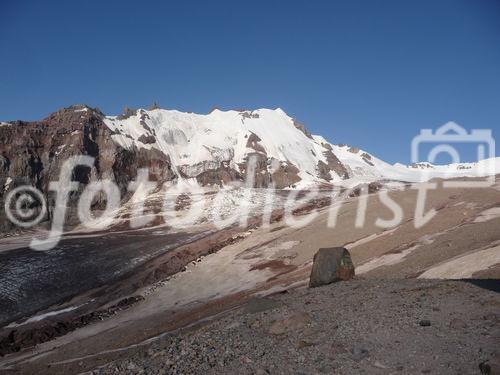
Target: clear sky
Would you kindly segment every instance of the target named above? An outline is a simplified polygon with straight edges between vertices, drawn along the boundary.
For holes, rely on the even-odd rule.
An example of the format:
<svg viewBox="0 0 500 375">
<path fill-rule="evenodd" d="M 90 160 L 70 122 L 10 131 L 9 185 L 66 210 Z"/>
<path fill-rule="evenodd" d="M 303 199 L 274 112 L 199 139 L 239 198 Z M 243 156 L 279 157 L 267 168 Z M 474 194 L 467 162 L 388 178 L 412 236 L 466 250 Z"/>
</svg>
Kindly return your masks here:
<svg viewBox="0 0 500 375">
<path fill-rule="evenodd" d="M 305 124 L 311 132 L 323 135 L 332 142 L 356 145 L 390 162 L 410 162 L 410 140 L 422 128 L 435 128 L 452 119 L 466 128 L 491 128 L 500 141 L 500 0 L 290 1 L 92 1 L 30 1 L 0 0 L 0 120 L 39 119 L 61 107 L 81 102 L 98 107 L 107 114 L 119 114 L 124 106 L 146 107 L 155 100 L 163 107 L 205 113 L 216 106 L 222 109 L 280 107 Z"/>
</svg>

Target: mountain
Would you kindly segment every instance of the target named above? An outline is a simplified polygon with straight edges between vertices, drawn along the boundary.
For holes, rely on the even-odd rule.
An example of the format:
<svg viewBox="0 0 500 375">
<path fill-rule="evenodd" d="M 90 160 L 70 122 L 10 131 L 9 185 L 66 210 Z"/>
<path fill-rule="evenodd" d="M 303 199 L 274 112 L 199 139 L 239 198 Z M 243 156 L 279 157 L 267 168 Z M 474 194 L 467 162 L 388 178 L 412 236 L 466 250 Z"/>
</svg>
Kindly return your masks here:
<svg viewBox="0 0 500 375">
<path fill-rule="evenodd" d="M 320 136 L 310 134 L 303 125 L 280 109 L 237 110 L 223 111 L 216 109 L 206 115 L 159 109 L 145 110 L 127 110 L 120 116 L 107 116 L 97 109 L 82 105 L 74 105 L 51 114 L 43 120 L 33 122 L 17 121 L 0 123 L 0 188 L 0 200 L 17 185 L 27 184 L 35 186 L 46 194 L 50 206 L 53 198 L 48 193 L 49 181 L 57 181 L 62 163 L 70 156 L 83 154 L 95 157 L 95 165 L 91 169 L 84 167 L 75 169 L 74 179 L 84 184 L 100 179 L 113 179 L 119 187 L 123 197 L 127 196 L 127 184 L 135 178 L 139 168 L 149 168 L 151 179 L 159 183 L 185 181 L 200 187 L 219 186 L 246 181 L 249 168 L 255 168 L 252 186 L 301 189 L 319 185 L 341 185 L 350 186 L 373 180 L 420 181 L 436 177 L 476 176 L 481 166 L 493 163 L 499 169 L 498 158 L 481 163 L 441 166 L 421 164 L 408 167 L 400 164 L 391 165 L 360 149 L 344 145 L 334 145 Z"/>
<path fill-rule="evenodd" d="M 324 183 L 345 184 L 384 179 L 411 182 L 423 181 L 435 177 L 452 177 L 463 176 L 472 177 L 486 174 L 478 170 L 485 165 L 475 163 L 455 164 L 439 167 L 428 163 L 423 163 L 406 166 L 399 164 L 391 165 L 356 147 L 332 144 L 321 136 L 310 134 L 303 125 L 279 108 L 274 110 L 262 109 L 251 111 L 221 111 L 217 109 L 206 115 L 158 109 L 150 111 L 140 110 L 120 116 L 107 116 L 103 122 L 114 132 L 112 139 L 127 150 L 144 148 L 159 150 L 171 160 L 173 169 L 179 178 L 194 178 L 202 185 L 223 185 L 235 178 L 244 177 L 249 161 L 253 156 L 257 161 L 257 177 L 255 186 L 266 187 L 273 183 L 278 188 L 305 188 Z M 498 159 L 489 161 L 498 164 Z"/>
<path fill-rule="evenodd" d="M 114 373 L 157 368 L 180 371 L 178 358 L 185 350 L 168 342 L 158 351 L 145 346 L 172 337 L 170 333 L 222 319 L 213 330 L 198 331 L 212 340 L 222 326 L 240 330 L 244 342 L 257 342 L 271 349 L 285 339 L 302 351 L 318 349 L 303 371 L 317 372 L 317 356 L 333 352 L 329 334 L 340 319 L 331 319 L 331 307 L 337 304 L 347 318 L 360 311 L 351 321 L 369 324 L 347 327 L 344 343 L 335 343 L 335 363 L 330 363 L 332 369 L 351 364 L 358 370 L 360 361 L 351 361 L 351 355 L 369 355 L 384 362 L 383 367 L 398 369 L 400 357 L 380 357 L 373 336 L 365 344 L 356 338 L 383 331 L 402 310 L 405 318 L 381 351 L 394 352 L 394 338 L 414 327 L 405 340 L 428 340 L 427 330 L 444 338 L 430 349 L 444 348 L 434 367 L 453 362 L 457 369 L 472 368 L 485 361 L 496 346 L 495 335 L 482 335 L 475 345 L 455 345 L 470 349 L 460 354 L 463 361 L 441 360 L 450 352 L 447 333 L 460 329 L 462 343 L 473 332 L 486 331 L 497 319 L 490 292 L 472 284 L 484 278 L 498 279 L 500 270 L 500 175 L 490 188 L 453 187 L 433 190 L 425 207 L 427 223 L 419 227 L 417 216 L 421 201 L 410 185 L 390 191 L 390 199 L 401 208 L 397 214 L 382 196 L 366 198 L 364 211 L 348 190 L 333 197 L 329 186 L 355 187 L 369 182 L 373 192 L 383 185 L 391 189 L 391 181 L 414 182 L 431 178 L 481 175 L 484 166 L 499 167 L 499 159 L 444 166 L 420 163 L 411 166 L 391 165 L 356 147 L 332 144 L 320 136 L 310 134 L 303 125 L 280 110 L 218 111 L 203 115 L 158 109 L 128 111 L 118 116 L 107 116 L 99 110 L 80 105 L 62 109 L 37 122 L 0 122 L 0 206 L 18 185 L 27 184 L 38 187 L 49 202 L 49 220 L 56 195 L 49 192 L 49 182 L 58 180 L 62 163 L 72 156 L 85 154 L 95 157 L 94 166 L 76 168 L 73 174 L 81 192 L 89 182 L 107 178 L 116 181 L 124 203 L 110 215 L 98 214 L 106 195 L 94 201 L 96 227 L 78 219 L 75 206 L 81 195 L 73 191 L 66 217 L 67 229 L 55 247 L 41 253 L 31 246 L 32 240 L 47 238 L 42 228 L 12 234 L 10 222 L 0 214 L 0 241 L 0 356 L 6 355 L 0 367 L 21 373 L 80 373 L 98 368 L 94 373 Z M 349 250 L 358 279 L 319 292 L 293 291 L 306 285 L 318 249 L 341 246 Z M 141 168 L 149 168 L 150 179 L 173 187 L 189 185 L 197 190 L 191 194 L 170 194 L 171 190 L 153 192 L 144 199 L 144 210 L 136 212 L 127 187 Z M 272 326 L 294 325 L 295 312 L 309 314 L 314 328 L 325 328 L 326 336 L 310 336 L 307 320 L 305 330 L 274 335 Z M 482 308 L 471 320 L 482 324 L 467 328 L 448 313 L 455 307 L 472 305 L 463 295 L 472 296 Z M 217 367 L 218 373 L 233 373 L 243 363 L 263 364 L 262 347 L 251 360 L 241 359 L 249 353 L 246 347 Z M 395 309 L 375 332 L 365 318 L 389 306 Z M 248 186 L 298 190 L 293 192 L 237 187 L 247 181 L 253 166 L 256 178 Z M 472 283 L 426 282 L 414 278 L 474 279 Z M 271 294 L 282 306 L 264 301 L 264 312 L 254 298 Z M 432 291 L 435 302 L 422 306 L 422 292 Z M 434 303 L 441 304 L 442 315 L 426 315 Z M 189 357 L 196 366 L 208 363 L 205 356 Z M 323 189 L 311 195 L 299 190 L 319 186 Z M 227 340 L 221 335 L 221 351 L 227 354 Z M 248 303 L 251 314 L 235 309 Z M 276 356 L 269 356 L 266 366 L 274 365 Z M 416 362 L 424 364 L 428 350 Z M 217 357 L 219 347 L 208 343 Z M 375 304 L 359 308 L 368 299 Z M 375 366 L 365 359 L 367 371 Z M 318 315 L 318 302 L 326 314 Z M 281 360 L 292 352 L 286 347 Z M 414 300 L 408 311 L 407 296 Z M 249 373 L 257 373 L 257 368 L 247 368 Z M 405 283 L 394 290 L 399 279 Z M 295 348 L 290 363 L 298 356 Z M 472 315 L 464 310 L 461 318 Z M 29 206 L 40 213 L 40 206 Z M 365 212 L 362 226 L 358 219 Z"/>
<path fill-rule="evenodd" d="M 127 150 L 138 149 L 157 150 L 168 156 L 174 172 L 179 179 L 196 179 L 200 185 L 224 185 L 233 180 L 243 180 L 247 172 L 249 159 L 255 160 L 256 176 L 254 186 L 259 187 L 267 187 L 272 183 L 278 188 L 306 186 L 315 183 L 340 181 L 349 177 L 349 172 L 332 151 L 332 145 L 320 138 L 316 139 L 306 131 L 303 126 L 280 109 L 273 110 L 263 109 L 252 111 L 230 111 L 224 112 L 217 109 L 206 115 L 156 109 L 151 111 L 139 110 L 126 116 L 106 117 L 102 120 L 113 133 L 112 138 L 117 144 Z"/>
</svg>

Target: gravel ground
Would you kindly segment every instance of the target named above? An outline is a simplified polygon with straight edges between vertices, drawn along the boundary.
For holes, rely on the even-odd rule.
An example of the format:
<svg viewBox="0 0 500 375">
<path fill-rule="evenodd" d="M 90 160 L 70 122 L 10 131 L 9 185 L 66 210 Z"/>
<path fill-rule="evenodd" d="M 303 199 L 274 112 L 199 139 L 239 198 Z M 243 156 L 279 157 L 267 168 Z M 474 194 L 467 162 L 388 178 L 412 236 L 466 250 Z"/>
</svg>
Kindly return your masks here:
<svg viewBox="0 0 500 375">
<path fill-rule="evenodd" d="M 116 361 L 93 371 L 94 374 L 360 374 L 480 374 L 479 365 L 486 361 L 494 365 L 500 358 L 500 293 L 460 281 L 412 280 L 357 280 L 311 289 L 299 289 L 267 298 L 256 298 L 243 307 L 200 327 L 181 333 L 164 336 L 125 360 Z"/>
</svg>

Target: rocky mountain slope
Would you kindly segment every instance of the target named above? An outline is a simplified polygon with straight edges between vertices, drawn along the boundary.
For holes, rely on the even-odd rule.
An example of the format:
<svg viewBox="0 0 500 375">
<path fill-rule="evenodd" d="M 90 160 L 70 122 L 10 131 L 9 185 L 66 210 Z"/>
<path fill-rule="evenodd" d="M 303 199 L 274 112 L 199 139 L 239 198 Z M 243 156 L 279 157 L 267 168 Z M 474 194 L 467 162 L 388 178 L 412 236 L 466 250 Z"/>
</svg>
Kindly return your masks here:
<svg viewBox="0 0 500 375">
<path fill-rule="evenodd" d="M 75 170 L 73 179 L 83 184 L 100 179 L 109 178 L 116 182 L 122 193 L 126 193 L 128 182 L 136 177 L 137 169 L 143 167 L 149 167 L 151 178 L 161 181 L 167 181 L 174 177 L 168 156 L 154 149 L 124 149 L 112 140 L 112 132 L 103 122 L 104 115 L 98 111 L 80 105 L 57 111 L 41 121 L 33 122 L 16 121 L 9 123 L 2 123 L 0 127 L 0 187 L 0 202 L 7 193 L 17 186 L 26 184 L 34 186 L 45 193 L 49 206 L 53 206 L 54 197 L 48 194 L 49 182 L 58 180 L 61 166 L 69 157 L 77 155 L 91 155 L 96 161 L 93 168 L 82 167 Z M 9 224 L 0 218 L 0 227 L 5 228 Z"/>
<path fill-rule="evenodd" d="M 500 300 L 499 294 L 462 281 L 400 280 L 396 283 L 386 280 L 355 280 L 313 289 L 293 290 L 267 298 L 255 298 L 246 305 L 213 321 L 182 333 L 165 335 L 152 342 L 145 342 L 126 358 L 119 359 L 93 371 L 94 375 L 138 374 L 326 374 L 496 374 L 500 364 L 500 354 L 497 343 L 500 338 L 498 307 Z"/>
</svg>

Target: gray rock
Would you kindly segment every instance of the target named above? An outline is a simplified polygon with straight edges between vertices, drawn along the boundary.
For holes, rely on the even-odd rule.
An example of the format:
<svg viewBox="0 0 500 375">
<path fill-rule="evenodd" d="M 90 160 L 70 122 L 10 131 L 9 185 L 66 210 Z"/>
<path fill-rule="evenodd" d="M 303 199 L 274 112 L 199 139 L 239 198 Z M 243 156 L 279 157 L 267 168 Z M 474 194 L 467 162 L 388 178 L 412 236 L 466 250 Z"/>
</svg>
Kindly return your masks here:
<svg viewBox="0 0 500 375">
<path fill-rule="evenodd" d="M 334 248 L 320 248 L 314 257 L 313 266 L 311 271 L 309 287 L 316 287 L 329 284 L 337 281 L 344 280 L 344 281 L 352 279 L 356 273 L 348 250 L 342 247 L 336 247 Z"/>
</svg>

